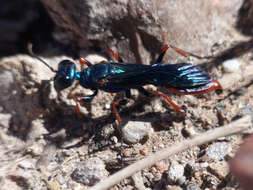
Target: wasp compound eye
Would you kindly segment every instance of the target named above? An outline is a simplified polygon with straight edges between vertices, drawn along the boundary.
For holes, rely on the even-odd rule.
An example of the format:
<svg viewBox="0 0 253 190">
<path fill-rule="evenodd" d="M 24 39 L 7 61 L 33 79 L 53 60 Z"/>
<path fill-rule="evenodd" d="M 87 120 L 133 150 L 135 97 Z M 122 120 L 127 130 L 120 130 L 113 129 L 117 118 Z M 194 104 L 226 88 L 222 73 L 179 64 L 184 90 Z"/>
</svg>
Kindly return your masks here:
<svg viewBox="0 0 253 190">
<path fill-rule="evenodd" d="M 58 66 L 58 70 L 56 75 L 54 79 L 55 88 L 61 90 L 66 88 L 72 85 L 76 77 L 76 67 L 74 63 L 69 60 L 64 60 L 60 62 Z"/>
</svg>

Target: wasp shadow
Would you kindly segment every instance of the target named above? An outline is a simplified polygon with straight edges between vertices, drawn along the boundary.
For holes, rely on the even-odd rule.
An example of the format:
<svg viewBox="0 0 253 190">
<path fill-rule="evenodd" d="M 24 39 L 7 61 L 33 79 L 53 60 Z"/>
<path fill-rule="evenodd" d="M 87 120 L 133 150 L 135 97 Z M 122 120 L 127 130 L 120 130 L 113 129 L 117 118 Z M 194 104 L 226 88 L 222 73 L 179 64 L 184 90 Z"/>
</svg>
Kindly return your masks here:
<svg viewBox="0 0 253 190">
<path fill-rule="evenodd" d="M 205 62 L 204 63 L 200 65 L 208 70 L 219 65 L 226 60 L 231 59 L 242 56 L 243 55 L 251 51 L 252 51 L 253 47 L 253 19 L 253 0 L 244 0 L 241 7 L 240 8 L 237 15 L 236 28 L 243 35 L 251 37 L 249 40 L 235 43 L 234 45 L 223 51 L 222 51 L 215 56 L 209 61 Z"/>
</svg>

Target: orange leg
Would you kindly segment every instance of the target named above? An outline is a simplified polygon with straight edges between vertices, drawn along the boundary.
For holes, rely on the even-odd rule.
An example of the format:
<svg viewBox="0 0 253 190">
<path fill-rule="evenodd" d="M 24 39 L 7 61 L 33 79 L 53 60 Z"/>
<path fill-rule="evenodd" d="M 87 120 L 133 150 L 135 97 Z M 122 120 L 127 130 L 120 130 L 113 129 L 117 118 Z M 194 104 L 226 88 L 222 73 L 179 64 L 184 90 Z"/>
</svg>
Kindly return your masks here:
<svg viewBox="0 0 253 190">
<path fill-rule="evenodd" d="M 151 92 L 155 95 L 156 95 L 160 96 L 166 100 L 175 110 L 182 114 L 183 112 L 184 114 L 184 110 L 173 102 L 163 93 L 158 91 L 153 91 L 155 92 Z"/>
<path fill-rule="evenodd" d="M 75 100 L 76 104 L 75 109 L 76 107 L 76 111 L 79 116 L 81 116 L 81 110 L 80 112 L 79 102 L 81 101 L 80 97 L 76 97 Z"/>
<path fill-rule="evenodd" d="M 169 47 L 167 44 L 165 45 L 164 46 L 162 49 L 161 53 L 165 53 Z"/>
<path fill-rule="evenodd" d="M 161 53 L 155 62 L 156 63 L 161 63 L 166 52 L 168 48 L 171 48 L 175 51 L 181 55 L 186 57 L 191 56 L 192 56 L 199 59 L 203 59 L 212 58 L 209 56 L 202 57 L 189 52 L 187 52 L 183 50 L 172 45 L 168 45 L 166 44 L 162 49 Z"/>
<path fill-rule="evenodd" d="M 191 53 L 185 51 L 174 46 L 170 45 L 170 49 L 171 48 L 181 55 L 187 57 L 191 55 Z"/>
<path fill-rule="evenodd" d="M 204 86 L 196 88 L 188 89 L 178 89 L 171 87 L 167 87 L 166 89 L 171 92 L 184 95 L 189 95 L 189 94 L 193 95 L 197 95 L 211 92 L 212 91 L 219 89 L 223 89 L 222 88 L 218 81 L 217 80 L 213 80 L 213 81 L 209 83 Z"/>
<path fill-rule="evenodd" d="M 75 98 L 76 106 L 74 107 L 76 107 L 76 111 L 79 116 L 81 116 L 81 110 L 80 112 L 79 102 L 83 101 L 84 102 L 88 102 L 92 101 L 93 98 L 97 95 L 98 91 L 99 90 L 95 90 L 92 95 L 82 96 L 77 97 L 77 96 L 75 97 L 75 96 L 70 94 L 70 98 L 72 96 L 74 96 Z"/>
<path fill-rule="evenodd" d="M 181 55 L 186 57 L 190 56 L 200 59 L 207 59 L 212 57 L 208 56 L 202 57 L 189 52 L 187 52 L 183 50 L 172 45 L 169 45 L 170 49 L 171 48 Z"/>
<path fill-rule="evenodd" d="M 81 116 L 81 110 L 80 112 L 79 102 L 81 101 L 81 97 L 79 97 L 74 94 L 70 92 L 68 95 L 68 99 L 74 99 L 75 103 L 76 103 L 75 107 L 77 114 L 77 115 Z"/>
<path fill-rule="evenodd" d="M 81 66 L 81 70 L 85 69 L 84 68 L 84 64 L 88 66 L 89 67 L 93 65 L 87 60 L 83 58 L 79 58 L 79 62 Z"/>
<path fill-rule="evenodd" d="M 116 106 L 117 106 L 121 103 L 118 101 L 114 101 L 116 102 L 113 102 L 112 106 L 114 114 L 115 114 L 116 119 L 118 122 L 119 125 L 121 123 L 121 119 L 117 110 Z"/>
<path fill-rule="evenodd" d="M 162 50 L 159 56 L 155 62 L 156 63 L 161 63 L 166 52 L 169 47 L 170 46 L 166 45 L 162 48 Z"/>
<path fill-rule="evenodd" d="M 111 53 L 114 58 L 118 61 L 121 62 L 123 62 L 122 58 L 115 52 L 110 48 L 108 49 L 109 53 Z"/>
</svg>

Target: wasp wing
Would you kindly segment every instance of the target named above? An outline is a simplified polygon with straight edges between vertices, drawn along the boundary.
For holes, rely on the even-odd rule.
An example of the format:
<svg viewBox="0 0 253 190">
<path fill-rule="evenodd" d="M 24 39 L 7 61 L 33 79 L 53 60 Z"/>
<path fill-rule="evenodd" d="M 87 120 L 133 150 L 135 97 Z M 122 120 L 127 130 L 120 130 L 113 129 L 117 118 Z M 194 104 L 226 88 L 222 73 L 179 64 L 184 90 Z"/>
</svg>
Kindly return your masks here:
<svg viewBox="0 0 253 190">
<path fill-rule="evenodd" d="M 151 84 L 159 86 L 165 86 L 177 88 L 190 88 L 198 86 L 205 85 L 213 80 L 208 76 L 206 72 L 199 67 L 191 64 L 181 63 L 183 64 L 175 64 L 171 65 L 167 64 L 142 65 L 130 64 L 117 64 L 113 65 L 111 69 L 113 74 L 106 76 L 106 84 L 111 85 L 124 87 L 128 86 L 131 87 L 138 86 L 142 86 L 147 84 Z"/>
</svg>

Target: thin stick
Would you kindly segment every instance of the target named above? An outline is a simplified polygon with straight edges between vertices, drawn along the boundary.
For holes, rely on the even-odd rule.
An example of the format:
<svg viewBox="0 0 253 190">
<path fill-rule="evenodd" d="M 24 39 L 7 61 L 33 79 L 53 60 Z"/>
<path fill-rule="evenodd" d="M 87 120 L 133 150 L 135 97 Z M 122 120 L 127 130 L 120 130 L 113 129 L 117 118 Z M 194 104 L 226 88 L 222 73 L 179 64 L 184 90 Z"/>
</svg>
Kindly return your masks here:
<svg viewBox="0 0 253 190">
<path fill-rule="evenodd" d="M 103 181 L 100 182 L 91 188 L 90 190 L 104 190 L 109 188 L 114 185 L 119 183 L 122 180 L 133 175 L 135 173 L 145 168 L 149 167 L 153 165 L 157 162 L 159 161 L 167 158 L 174 154 L 181 152 L 186 149 L 206 143 L 212 141 L 221 137 L 232 135 L 237 133 L 241 133 L 243 131 L 252 127 L 251 118 L 251 117 L 247 115 L 242 118 L 235 121 L 225 126 L 211 130 L 208 131 L 199 135 L 192 139 L 177 143 L 172 146 L 162 150 L 148 157 L 138 161 L 135 163 L 127 167 L 112 175 Z"/>
</svg>

